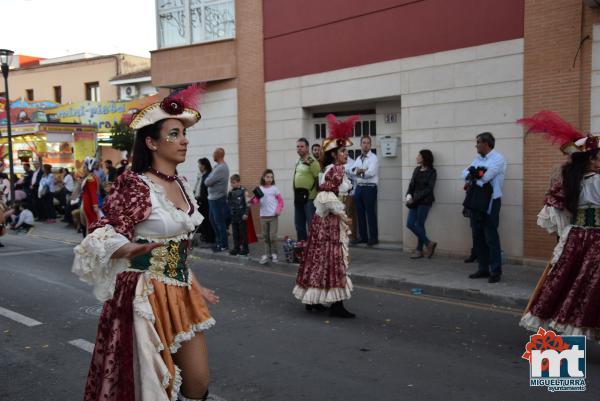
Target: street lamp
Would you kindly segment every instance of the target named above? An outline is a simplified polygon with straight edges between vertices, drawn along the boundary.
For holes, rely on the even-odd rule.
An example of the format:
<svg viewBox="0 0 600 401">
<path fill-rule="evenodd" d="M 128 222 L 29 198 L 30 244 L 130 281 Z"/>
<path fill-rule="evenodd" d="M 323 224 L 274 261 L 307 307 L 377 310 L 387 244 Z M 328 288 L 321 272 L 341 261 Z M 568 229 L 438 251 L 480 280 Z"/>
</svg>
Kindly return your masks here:
<svg viewBox="0 0 600 401">
<path fill-rule="evenodd" d="M 11 201 L 14 205 L 15 200 L 14 179 L 14 165 L 13 160 L 12 139 L 11 126 L 10 103 L 8 84 L 9 67 L 12 62 L 14 51 L 6 49 L 0 49 L 0 64 L 5 86 L 6 109 L 7 121 L 8 144 L 9 162 L 9 177 Z"/>
</svg>

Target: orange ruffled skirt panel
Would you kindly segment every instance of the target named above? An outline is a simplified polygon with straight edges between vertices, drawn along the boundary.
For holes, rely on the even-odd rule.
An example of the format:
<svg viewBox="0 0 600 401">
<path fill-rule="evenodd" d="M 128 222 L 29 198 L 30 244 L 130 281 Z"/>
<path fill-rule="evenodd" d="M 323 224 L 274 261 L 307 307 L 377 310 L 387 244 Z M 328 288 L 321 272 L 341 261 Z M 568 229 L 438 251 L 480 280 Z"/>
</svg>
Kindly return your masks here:
<svg viewBox="0 0 600 401">
<path fill-rule="evenodd" d="M 169 371 L 171 379 L 166 392 L 171 395 L 174 380 L 176 376 L 176 370 L 172 355 L 180 346 L 181 342 L 189 340 L 197 332 L 203 331 L 211 327 L 214 323 L 204 299 L 199 290 L 199 284 L 193 276 L 191 287 L 178 286 L 166 284 L 153 278 L 151 282 L 155 291 L 147 296 L 155 317 L 154 325 L 164 349 L 161 351 L 161 355 Z"/>
</svg>

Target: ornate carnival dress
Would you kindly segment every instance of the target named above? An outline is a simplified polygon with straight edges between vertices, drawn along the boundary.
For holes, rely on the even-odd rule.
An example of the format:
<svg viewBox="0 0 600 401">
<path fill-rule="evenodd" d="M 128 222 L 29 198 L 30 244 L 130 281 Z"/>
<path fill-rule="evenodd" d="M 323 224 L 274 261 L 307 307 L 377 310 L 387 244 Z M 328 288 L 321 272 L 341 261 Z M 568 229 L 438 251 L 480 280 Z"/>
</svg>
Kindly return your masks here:
<svg viewBox="0 0 600 401">
<path fill-rule="evenodd" d="M 554 250 L 552 258 L 541 277 L 520 321 L 520 325 L 532 331 L 537 331 L 539 327 L 556 330 L 564 335 L 585 335 L 592 339 L 600 340 L 600 174 L 590 173 L 585 175 L 581 182 L 577 213 L 573 215 L 565 208 L 565 197 L 561 180 L 555 181 L 546 195 L 544 207 L 538 215 L 538 225 L 546 230 L 559 236 L 559 241 Z M 531 132 L 542 132 L 561 145 L 561 150 L 565 153 L 585 152 L 598 147 L 597 138 L 579 133 L 567 123 L 551 112 L 544 111 L 520 122 L 529 127 Z"/>
<path fill-rule="evenodd" d="M 181 181 L 190 210 L 180 210 L 167 198 L 163 187 L 153 182 L 148 176 L 127 172 L 118 177 L 116 184 L 104 207 L 105 217 L 91 227 L 92 232 L 76 247 L 73 271 L 84 281 L 94 285 L 94 294 L 100 300 L 105 301 L 99 324 L 96 342 L 86 387 L 86 400 L 104 399 L 104 394 L 122 394 L 114 399 L 119 401 L 150 400 L 176 400 L 181 380 L 179 369 L 174 363 L 171 355 L 177 351 L 183 341 L 189 340 L 197 332 L 206 330 L 215 323 L 199 290 L 198 282 L 187 264 L 189 242 L 196 228 L 203 220 L 189 186 Z M 111 259 L 111 255 L 122 246 L 132 241 L 140 243 L 157 242 L 164 245 L 130 261 L 125 259 Z"/>
<path fill-rule="evenodd" d="M 351 188 L 351 184 L 345 173 L 344 166 L 330 164 L 319 177 L 319 192 L 314 201 L 316 211 L 312 221 L 304 257 L 297 273 L 296 284 L 293 290 L 294 296 L 305 304 L 315 304 L 332 303 L 344 300 L 350 299 L 353 286 L 347 272 L 349 260 L 348 244 L 349 240 L 349 228 L 345 221 L 346 216 L 343 198 Z"/>
<path fill-rule="evenodd" d="M 94 295 L 104 303 L 85 391 L 85 401 L 176 401 L 182 380 L 180 370 L 174 363 L 173 356 L 184 342 L 215 324 L 201 293 L 201 287 L 188 266 L 188 254 L 193 233 L 203 220 L 191 189 L 186 182 L 174 177 L 186 200 L 187 210 L 178 209 L 167 197 L 165 189 L 146 175 L 133 172 L 126 172 L 119 176 L 103 207 L 104 217 L 91 225 L 87 236 L 75 249 L 73 271 L 83 281 L 94 285 Z M 199 87 L 193 86 L 150 105 L 137 114 L 130 124 L 131 129 L 139 129 L 164 119 L 177 118 L 188 128 L 201 118 L 197 108 L 199 97 Z M 110 258 L 116 251 L 129 242 L 162 244 L 150 252 L 136 257 L 131 260 Z"/>
<path fill-rule="evenodd" d="M 316 210 L 311 223 L 305 252 L 298 271 L 293 295 L 310 309 L 309 305 L 332 304 L 331 314 L 343 317 L 354 317 L 355 315 L 345 310 L 342 301 L 350 299 L 353 286 L 348 274 L 349 254 L 349 236 L 350 230 L 347 224 L 344 199 L 353 186 L 346 175 L 344 165 L 331 163 L 319 176 L 318 193 L 314 201 Z M 330 114 L 326 116 L 328 122 L 329 136 L 323 140 L 322 147 L 325 157 L 335 151 L 352 145 L 350 138 L 353 133 L 354 125 L 360 116 L 351 116 L 339 122 L 334 115 Z"/>
</svg>

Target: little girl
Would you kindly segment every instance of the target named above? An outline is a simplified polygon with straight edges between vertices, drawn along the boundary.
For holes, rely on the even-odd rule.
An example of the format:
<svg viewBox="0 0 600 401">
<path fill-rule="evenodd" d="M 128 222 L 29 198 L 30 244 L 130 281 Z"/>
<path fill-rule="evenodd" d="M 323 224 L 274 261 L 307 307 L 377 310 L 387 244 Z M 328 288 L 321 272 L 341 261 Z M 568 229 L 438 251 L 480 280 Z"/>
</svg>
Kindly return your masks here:
<svg viewBox="0 0 600 401">
<path fill-rule="evenodd" d="M 271 255 L 271 259 L 274 263 L 278 261 L 276 244 L 278 225 L 278 217 L 282 212 L 284 204 L 283 199 L 279 190 L 275 185 L 274 174 L 271 169 L 266 169 L 263 173 L 260 182 L 260 187 L 254 190 L 255 195 L 250 202 L 254 204 L 260 203 L 260 217 L 261 227 L 265 244 L 265 253 L 261 258 L 259 263 L 264 264 L 269 261 L 269 255 Z"/>
</svg>

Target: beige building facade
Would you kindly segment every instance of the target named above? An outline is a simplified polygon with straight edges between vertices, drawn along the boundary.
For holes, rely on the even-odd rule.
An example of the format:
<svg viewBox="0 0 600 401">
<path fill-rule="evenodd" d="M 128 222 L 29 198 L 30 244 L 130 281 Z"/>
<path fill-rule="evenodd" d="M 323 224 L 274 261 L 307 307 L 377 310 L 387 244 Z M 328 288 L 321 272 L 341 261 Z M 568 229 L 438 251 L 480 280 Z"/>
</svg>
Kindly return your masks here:
<svg viewBox="0 0 600 401">
<path fill-rule="evenodd" d="M 117 88 L 109 83 L 113 77 L 149 67 L 150 63 L 149 59 L 141 57 L 123 54 L 115 54 L 115 55 L 88 57 L 69 59 L 62 61 L 58 59 L 41 61 L 40 65 L 33 66 L 11 70 L 9 76 L 9 93 L 12 100 L 20 98 L 37 101 L 48 100 L 63 103 L 75 102 L 89 100 L 102 101 L 119 100 Z M 98 87 L 93 94 L 96 98 L 90 99 L 90 88 Z"/>
</svg>

